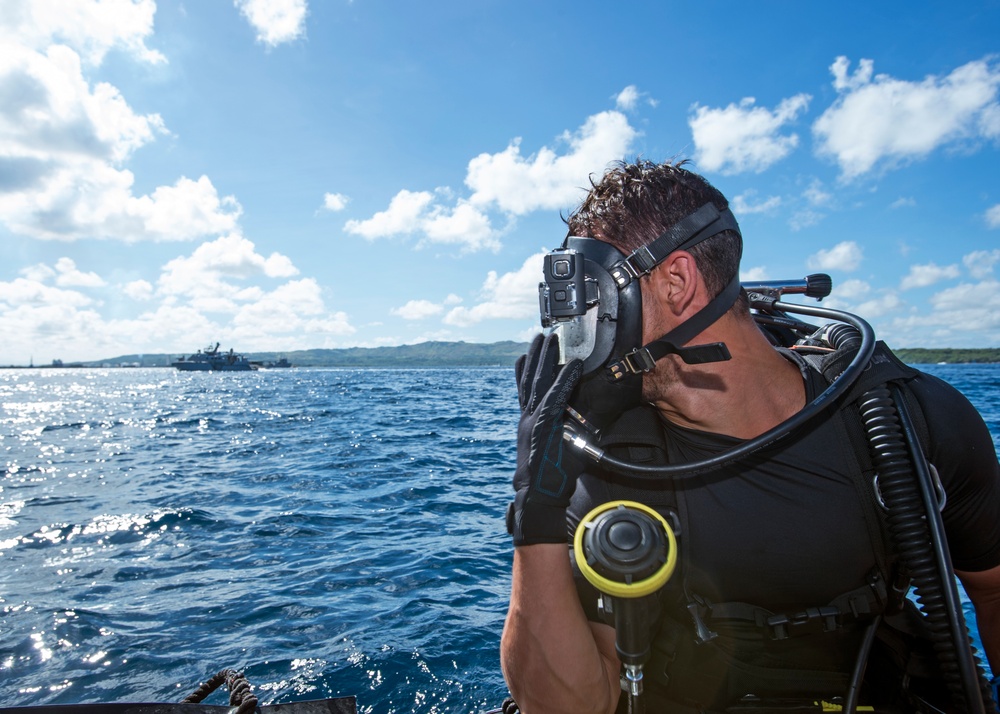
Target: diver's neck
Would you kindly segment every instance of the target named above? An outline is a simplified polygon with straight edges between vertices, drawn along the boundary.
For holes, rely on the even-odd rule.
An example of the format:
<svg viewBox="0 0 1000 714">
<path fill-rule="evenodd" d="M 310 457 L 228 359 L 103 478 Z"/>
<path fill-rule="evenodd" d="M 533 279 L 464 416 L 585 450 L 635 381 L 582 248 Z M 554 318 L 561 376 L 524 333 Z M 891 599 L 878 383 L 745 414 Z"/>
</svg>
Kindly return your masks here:
<svg viewBox="0 0 1000 714">
<path fill-rule="evenodd" d="M 691 341 L 691 345 L 717 341 L 725 342 L 731 354 L 731 360 L 699 365 L 687 365 L 676 356 L 670 355 L 659 363 L 655 369 L 644 377 L 644 397 L 656 407 L 666 419 L 680 426 L 745 439 L 753 438 L 769 430 L 802 409 L 806 399 L 804 383 L 799 368 L 776 351 L 753 323 L 748 321 L 714 335 L 706 333 Z"/>
</svg>

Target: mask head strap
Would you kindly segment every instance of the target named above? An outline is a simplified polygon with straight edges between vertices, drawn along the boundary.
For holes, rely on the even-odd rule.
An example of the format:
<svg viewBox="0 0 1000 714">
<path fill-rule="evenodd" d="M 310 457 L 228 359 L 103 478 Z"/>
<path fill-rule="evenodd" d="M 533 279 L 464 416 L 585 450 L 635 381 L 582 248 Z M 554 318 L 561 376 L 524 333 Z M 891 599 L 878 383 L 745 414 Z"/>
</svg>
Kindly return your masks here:
<svg viewBox="0 0 1000 714">
<path fill-rule="evenodd" d="M 732 230 L 739 233 L 739 226 L 734 216 L 728 208 L 720 212 L 713 204 L 708 203 L 683 219 L 649 243 L 637 249 L 623 261 L 612 268 L 611 273 L 620 288 L 628 285 L 631 280 L 647 275 L 669 255 L 678 250 L 686 250 L 708 238 L 726 230 Z"/>
<path fill-rule="evenodd" d="M 732 307 L 739 295 L 740 283 L 736 273 L 722 291 L 696 314 L 659 339 L 634 350 L 609 367 L 612 378 L 618 380 L 629 374 L 648 372 L 655 366 L 655 362 L 668 354 L 677 354 L 689 365 L 728 360 L 731 356 L 725 344 L 720 342 L 690 347 L 683 346 L 715 322 Z M 704 240 L 727 230 L 740 231 L 736 219 L 728 208 L 720 212 L 713 204 L 708 203 L 683 219 L 648 244 L 639 248 L 610 271 L 620 289 L 635 279 L 647 275 L 673 252 L 688 249 Z"/>
<path fill-rule="evenodd" d="M 723 290 L 697 313 L 659 339 L 634 350 L 609 367 L 612 377 L 618 380 L 629 373 L 633 374 L 650 371 L 657 361 L 668 354 L 678 354 L 686 364 L 699 364 L 729 360 L 731 356 L 725 343 L 719 342 L 687 347 L 682 347 L 716 321 L 732 307 L 739 295 L 741 285 L 736 274 Z"/>
</svg>

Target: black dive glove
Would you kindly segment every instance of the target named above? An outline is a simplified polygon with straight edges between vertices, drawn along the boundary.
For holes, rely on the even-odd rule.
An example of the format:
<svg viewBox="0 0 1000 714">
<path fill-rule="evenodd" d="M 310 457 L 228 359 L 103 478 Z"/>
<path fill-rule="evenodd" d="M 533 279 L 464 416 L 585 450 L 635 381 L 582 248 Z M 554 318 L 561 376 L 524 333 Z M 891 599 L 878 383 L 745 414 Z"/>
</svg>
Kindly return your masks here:
<svg viewBox="0 0 1000 714">
<path fill-rule="evenodd" d="M 521 413 L 518 429 L 517 466 L 513 480 L 515 499 L 508 510 L 507 525 L 515 546 L 543 543 L 565 543 L 567 539 L 566 511 L 578 477 L 583 469 L 583 459 L 566 446 L 563 437 L 563 420 L 567 402 L 582 374 L 583 362 L 576 358 L 563 367 L 558 366 L 558 344 L 554 335 L 536 336 L 527 353 L 519 358 L 515 367 Z"/>
</svg>

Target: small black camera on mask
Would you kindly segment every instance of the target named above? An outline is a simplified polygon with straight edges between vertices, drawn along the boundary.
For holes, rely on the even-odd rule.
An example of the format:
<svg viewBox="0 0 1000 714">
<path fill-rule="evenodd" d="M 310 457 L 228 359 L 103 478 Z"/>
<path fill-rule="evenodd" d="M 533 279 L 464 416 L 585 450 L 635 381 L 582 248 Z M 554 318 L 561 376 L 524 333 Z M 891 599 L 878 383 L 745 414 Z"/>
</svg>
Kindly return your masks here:
<svg viewBox="0 0 1000 714">
<path fill-rule="evenodd" d="M 584 269 L 585 259 L 583 254 L 574 250 L 557 250 L 544 256 L 543 270 L 544 282 L 539 284 L 540 311 L 543 327 L 549 327 L 556 321 L 585 315 L 587 310 L 587 293 Z"/>
</svg>

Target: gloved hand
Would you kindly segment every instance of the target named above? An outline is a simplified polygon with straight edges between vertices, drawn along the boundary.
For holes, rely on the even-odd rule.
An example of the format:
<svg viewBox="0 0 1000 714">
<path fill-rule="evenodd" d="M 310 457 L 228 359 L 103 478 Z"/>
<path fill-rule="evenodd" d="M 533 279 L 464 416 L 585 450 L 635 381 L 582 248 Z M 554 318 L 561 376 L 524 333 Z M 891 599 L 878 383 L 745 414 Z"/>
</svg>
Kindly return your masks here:
<svg viewBox="0 0 1000 714">
<path fill-rule="evenodd" d="M 566 403 L 582 374 L 583 362 L 576 358 L 561 368 L 558 364 L 558 345 L 555 335 L 536 336 L 526 355 L 519 358 L 515 367 L 521 413 L 518 430 L 517 465 L 513 480 L 515 499 L 507 513 L 507 525 L 515 546 L 539 543 L 565 543 L 567 539 L 566 511 L 578 477 L 583 469 L 583 459 L 566 445 L 563 438 L 563 422 Z"/>
</svg>

